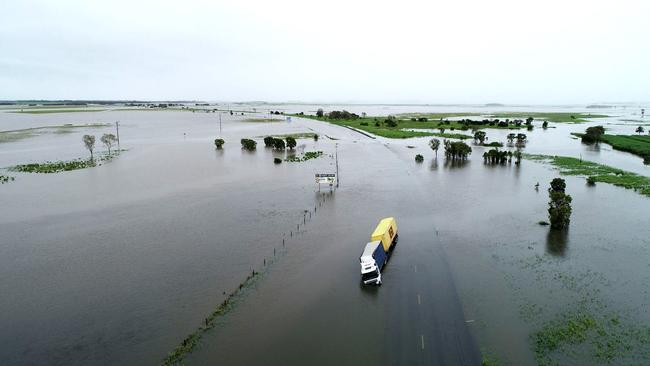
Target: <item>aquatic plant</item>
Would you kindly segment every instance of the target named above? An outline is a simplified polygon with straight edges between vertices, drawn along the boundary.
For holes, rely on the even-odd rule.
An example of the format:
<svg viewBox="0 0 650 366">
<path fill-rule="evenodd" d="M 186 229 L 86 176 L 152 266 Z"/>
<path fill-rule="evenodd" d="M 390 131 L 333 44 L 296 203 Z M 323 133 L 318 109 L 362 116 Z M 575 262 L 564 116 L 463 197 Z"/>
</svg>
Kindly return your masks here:
<svg viewBox="0 0 650 366">
<path fill-rule="evenodd" d="M 275 157 L 274 159 L 274 163 L 277 164 L 278 164 L 282 163 L 282 159 Z"/>
<path fill-rule="evenodd" d="M 303 156 L 301 157 L 294 155 L 288 156 L 285 160 L 285 161 L 290 162 L 302 162 L 320 157 L 323 153 L 322 151 L 308 151 L 310 152 L 305 152 Z"/>
<path fill-rule="evenodd" d="M 0 184 L 4 184 L 15 180 L 15 178 L 11 176 L 0 175 Z"/>
<path fill-rule="evenodd" d="M 423 162 L 424 159 L 422 155 L 420 154 L 416 154 L 415 157 L 415 161 L 419 163 Z"/>
</svg>

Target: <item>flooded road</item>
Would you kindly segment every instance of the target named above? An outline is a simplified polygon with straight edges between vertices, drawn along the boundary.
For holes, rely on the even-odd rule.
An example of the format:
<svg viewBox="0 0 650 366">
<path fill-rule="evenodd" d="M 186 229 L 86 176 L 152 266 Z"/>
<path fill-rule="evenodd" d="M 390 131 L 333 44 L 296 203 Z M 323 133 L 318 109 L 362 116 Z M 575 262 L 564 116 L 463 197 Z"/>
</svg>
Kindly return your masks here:
<svg viewBox="0 0 650 366">
<path fill-rule="evenodd" d="M 4 211 L 0 212 L 0 307 L 0 355 L 7 364 L 159 364 L 254 268 L 264 273 L 187 359 L 187 364 L 305 364 L 368 362 L 379 364 L 479 364 L 481 351 L 495 354 L 507 365 L 537 365 L 529 337 L 552 319 L 587 299 L 599 305 L 587 309 L 597 315 L 618 314 L 625 324 L 650 324 L 647 309 L 650 259 L 647 220 L 648 199 L 630 191 L 608 185 L 586 186 L 582 177 L 566 177 L 568 190 L 574 199 L 571 229 L 564 237 L 554 237 L 536 222 L 546 219 L 547 200 L 546 185 L 558 173 L 542 164 L 526 161 L 520 166 L 485 166 L 481 157 L 484 148 L 477 146 L 466 164 L 450 164 L 427 148 L 427 139 L 389 140 L 371 139 L 345 128 L 296 118 L 291 122 L 259 123 L 243 122 L 248 116 L 224 116 L 220 134 L 217 114 L 165 111 L 109 111 L 28 116 L 0 113 L 3 130 L 68 123 L 121 122 L 122 148 L 128 149 L 119 158 L 100 167 L 50 175 L 14 174 L 17 180 L 0 188 Z M 648 175 L 639 158 L 601 146 L 598 151 L 566 136 L 587 126 L 555 124 L 555 129 L 532 131 L 526 152 L 580 156 Z M 57 135 L 44 135 L 0 145 L 0 165 L 84 157 L 81 134 L 111 132 L 108 127 Z M 386 269 L 382 288 L 360 287 L 358 256 L 378 220 L 395 215 L 400 229 L 400 241 Z M 319 132 L 320 140 L 298 139 L 298 152 L 322 150 L 325 156 L 307 162 L 272 164 L 278 153 L 265 149 L 260 138 L 254 154 L 240 150 L 239 138 L 301 132 Z M 339 155 L 341 187 L 333 193 L 317 192 L 313 173 L 334 171 L 334 151 Z M 227 140 L 223 151 L 215 151 L 212 141 L 217 135 Z M 503 131 L 487 130 L 491 142 L 504 140 Z M 307 210 L 314 216 L 296 231 Z M 412 161 L 416 152 L 426 156 L 422 165 Z M 558 272 L 573 281 L 557 281 Z"/>
</svg>

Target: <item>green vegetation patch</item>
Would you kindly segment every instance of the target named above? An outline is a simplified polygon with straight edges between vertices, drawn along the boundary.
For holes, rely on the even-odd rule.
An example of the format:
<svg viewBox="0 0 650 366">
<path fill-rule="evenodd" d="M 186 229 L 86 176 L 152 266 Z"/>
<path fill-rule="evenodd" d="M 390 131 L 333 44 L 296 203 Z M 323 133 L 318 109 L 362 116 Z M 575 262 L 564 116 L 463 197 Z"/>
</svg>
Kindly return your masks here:
<svg viewBox="0 0 650 366">
<path fill-rule="evenodd" d="M 291 137 L 295 139 L 314 139 L 314 136 L 316 136 L 316 134 L 312 132 L 303 132 L 299 133 L 286 134 L 278 135 L 270 135 L 275 138 L 286 139 L 287 137 Z M 263 136 L 258 136 L 261 137 Z"/>
<path fill-rule="evenodd" d="M 76 159 L 68 161 L 49 161 L 42 163 L 32 163 L 16 165 L 8 168 L 9 171 L 27 173 L 43 173 L 45 174 L 62 172 L 88 168 L 97 166 L 101 166 L 102 163 L 112 160 L 114 157 L 118 156 L 120 151 L 126 151 L 123 149 L 110 154 L 106 154 L 92 159 Z"/>
<path fill-rule="evenodd" d="M 247 118 L 242 120 L 243 122 L 262 123 L 281 122 L 285 121 L 283 120 L 285 119 L 269 118 Z"/>
<path fill-rule="evenodd" d="M 614 149 L 631 153 L 640 156 L 647 160 L 650 160 L 650 135 L 609 135 L 605 134 L 600 137 L 600 140 L 612 146 Z"/>
<path fill-rule="evenodd" d="M 442 137 L 443 138 L 458 139 L 462 140 L 474 138 L 472 136 L 464 134 L 456 133 L 431 133 L 432 136 Z"/>
<path fill-rule="evenodd" d="M 607 115 L 600 114 L 582 113 L 560 112 L 553 112 L 549 113 L 545 112 L 504 112 L 493 115 L 492 117 L 499 118 L 524 118 L 532 117 L 536 120 L 544 120 L 559 123 L 578 123 L 589 122 L 589 119 L 610 117 Z"/>
<path fill-rule="evenodd" d="M 302 162 L 317 158 L 321 156 L 322 156 L 323 152 L 321 151 L 308 151 L 310 152 L 305 152 L 303 156 L 302 157 L 295 155 L 288 156 L 285 160 L 285 161 L 290 162 Z"/>
<path fill-rule="evenodd" d="M 0 175 L 0 184 L 3 184 L 8 183 L 15 180 L 15 177 L 3 175 Z"/>
<path fill-rule="evenodd" d="M 573 364 L 573 362 L 565 362 L 571 359 L 583 362 L 587 358 L 596 362 L 592 364 L 631 362 L 646 360 L 650 353 L 650 328 L 633 325 L 625 325 L 617 315 L 599 318 L 589 313 L 569 313 L 545 324 L 540 330 L 531 335 L 531 339 L 538 364 L 543 366 L 565 364 Z"/>
<path fill-rule="evenodd" d="M 559 169 L 561 174 L 568 175 L 585 176 L 591 183 L 600 182 L 607 183 L 633 190 L 643 195 L 650 197 L 650 178 L 605 165 L 569 157 L 540 155 L 524 154 L 527 159 L 549 163 Z"/>
</svg>

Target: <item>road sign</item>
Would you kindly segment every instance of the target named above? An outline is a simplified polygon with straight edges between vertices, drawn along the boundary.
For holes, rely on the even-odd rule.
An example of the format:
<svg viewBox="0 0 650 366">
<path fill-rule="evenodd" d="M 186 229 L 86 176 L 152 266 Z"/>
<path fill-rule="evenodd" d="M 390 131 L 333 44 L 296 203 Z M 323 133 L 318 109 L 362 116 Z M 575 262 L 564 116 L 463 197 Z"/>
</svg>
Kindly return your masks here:
<svg viewBox="0 0 650 366">
<path fill-rule="evenodd" d="M 334 173 L 321 173 L 319 174 L 315 174 L 316 183 L 319 184 L 327 184 L 332 185 L 336 184 L 336 174 Z"/>
</svg>

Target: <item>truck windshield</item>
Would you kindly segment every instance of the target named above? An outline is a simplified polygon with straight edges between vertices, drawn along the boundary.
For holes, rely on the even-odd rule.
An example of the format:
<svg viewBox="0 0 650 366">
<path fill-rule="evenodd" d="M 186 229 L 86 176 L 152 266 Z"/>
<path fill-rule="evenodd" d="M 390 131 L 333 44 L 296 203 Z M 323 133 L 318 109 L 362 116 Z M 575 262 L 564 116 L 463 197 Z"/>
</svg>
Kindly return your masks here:
<svg viewBox="0 0 650 366">
<path fill-rule="evenodd" d="M 375 271 L 362 274 L 362 280 L 365 281 L 366 281 L 377 278 L 378 277 L 378 273 L 376 269 Z"/>
</svg>

